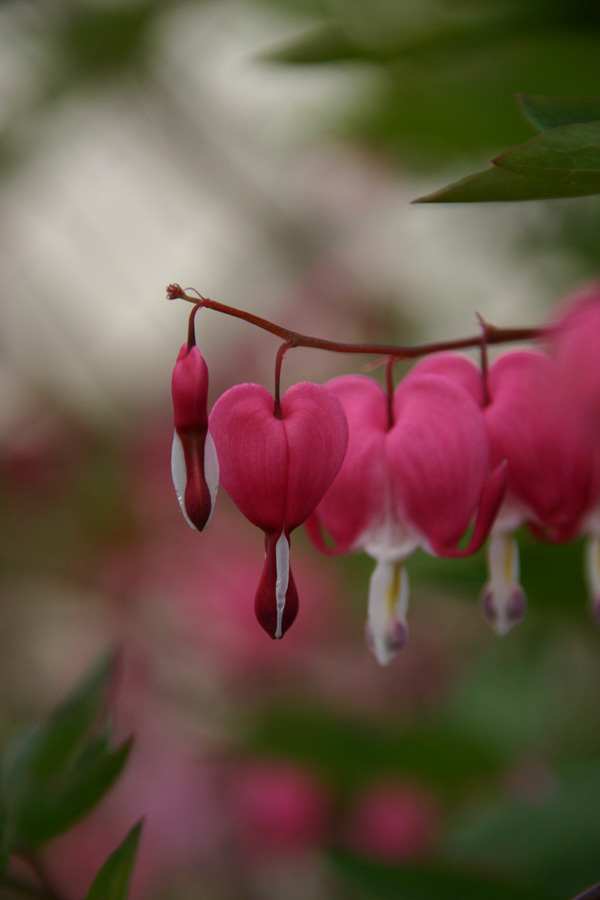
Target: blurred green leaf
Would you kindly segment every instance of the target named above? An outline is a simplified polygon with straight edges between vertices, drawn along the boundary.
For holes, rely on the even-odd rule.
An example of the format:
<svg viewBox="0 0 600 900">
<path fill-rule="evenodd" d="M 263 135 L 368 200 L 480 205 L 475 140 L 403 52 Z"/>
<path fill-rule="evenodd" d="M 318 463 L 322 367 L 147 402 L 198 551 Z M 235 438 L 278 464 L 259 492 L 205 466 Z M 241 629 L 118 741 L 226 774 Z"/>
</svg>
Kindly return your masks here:
<svg viewBox="0 0 600 900">
<path fill-rule="evenodd" d="M 600 97 L 596 96 L 574 97 L 551 97 L 536 95 L 518 95 L 518 101 L 524 114 L 541 131 L 549 130 L 576 123 L 600 122 Z"/>
<path fill-rule="evenodd" d="M 113 750 L 109 744 L 106 721 L 108 692 L 116 658 L 112 655 L 103 659 L 40 728 L 25 735 L 20 741 L 12 758 L 5 767 L 4 796 L 7 820 L 7 842 L 10 847 L 21 849 L 35 848 L 66 830 L 93 807 L 109 789 L 122 770 L 131 748 L 131 741 L 126 741 Z"/>
<path fill-rule="evenodd" d="M 328 23 L 310 30 L 306 33 L 288 42 L 262 54 L 260 58 L 274 63 L 301 64 L 331 63 L 346 60 L 365 58 L 365 54 L 358 49 L 348 37 L 340 26 L 335 23 Z"/>
<path fill-rule="evenodd" d="M 59 775 L 68 765 L 78 751 L 93 725 L 98 721 L 106 710 L 107 695 L 114 672 L 115 660 L 114 654 L 109 654 L 97 663 L 72 693 L 59 705 L 46 722 L 37 732 L 31 749 L 28 763 L 35 771 L 38 778 L 45 779 Z"/>
<path fill-rule="evenodd" d="M 595 636 L 590 632 L 589 640 L 564 628 L 564 621 L 543 622 L 543 611 L 530 623 L 536 612 L 531 610 L 526 621 L 510 634 L 499 640 L 493 635 L 479 659 L 473 658 L 455 687 L 453 697 L 446 712 L 454 726 L 477 742 L 489 745 L 509 758 L 517 754 L 551 753 L 555 758 L 579 752 L 590 752 L 597 744 L 597 729 L 593 717 L 600 701 L 600 692 L 597 687 L 600 676 Z"/>
<path fill-rule="evenodd" d="M 346 790 L 365 780 L 413 777 L 432 784 L 452 800 L 475 778 L 497 772 L 506 763 L 502 748 L 496 749 L 487 740 L 481 741 L 471 735 L 458 731 L 451 722 L 438 720 L 423 723 L 419 726 L 396 728 L 379 726 L 369 721 L 333 718 L 329 711 L 276 706 L 265 712 L 261 718 L 255 720 L 252 733 L 248 737 L 248 746 L 261 754 L 289 758 L 317 771 L 340 790 Z"/>
<path fill-rule="evenodd" d="M 104 741 L 99 742 L 95 751 L 84 763 L 79 763 L 71 770 L 66 773 L 58 785 L 51 785 L 37 780 L 33 777 L 21 796 L 17 816 L 17 833 L 28 847 L 38 847 L 71 828 L 79 819 L 92 810 L 114 783 L 121 773 L 133 745 L 130 739 L 113 750 L 108 749 Z"/>
<path fill-rule="evenodd" d="M 142 826 L 142 822 L 138 822 L 131 830 L 122 843 L 111 855 L 95 878 L 85 900 L 127 900 L 131 878 L 139 843 Z"/>
<path fill-rule="evenodd" d="M 154 0 L 139 0 L 123 4 L 74 4 L 64 14 L 56 18 L 56 27 L 54 38 L 57 53 L 72 74 L 85 78 L 95 77 L 137 64 L 145 55 L 147 32 L 160 5 Z"/>
<path fill-rule="evenodd" d="M 569 762 L 557 769 L 554 782 L 550 782 L 537 798 L 528 796 L 522 800 L 504 797 L 490 801 L 488 805 L 463 815 L 449 831 L 445 847 L 446 857 L 458 864 L 507 873 L 516 878 L 523 876 L 537 878 L 547 889 L 560 890 L 563 896 L 572 896 L 580 887 L 597 879 L 600 856 L 600 760 Z"/>
<path fill-rule="evenodd" d="M 328 860 L 336 873 L 353 888 L 364 891 L 364 896 L 384 900 L 442 900 L 565 900 L 559 893 L 538 890 L 532 885 L 517 885 L 504 875 L 489 876 L 455 868 L 432 865 L 420 868 L 406 867 L 396 868 L 357 858 L 346 853 L 336 852 L 329 855 Z"/>
</svg>

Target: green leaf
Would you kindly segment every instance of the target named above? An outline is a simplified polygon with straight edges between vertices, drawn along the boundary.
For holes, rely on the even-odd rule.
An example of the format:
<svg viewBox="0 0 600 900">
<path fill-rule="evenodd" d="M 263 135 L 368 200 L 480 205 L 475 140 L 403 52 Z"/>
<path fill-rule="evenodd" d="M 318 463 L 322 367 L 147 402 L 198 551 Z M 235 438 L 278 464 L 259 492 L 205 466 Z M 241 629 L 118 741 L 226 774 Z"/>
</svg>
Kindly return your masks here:
<svg viewBox="0 0 600 900">
<path fill-rule="evenodd" d="M 600 121 L 600 96 L 553 97 L 518 94 L 517 98 L 523 112 L 530 122 L 541 131 L 549 130 L 572 124 L 594 122 Z"/>
<path fill-rule="evenodd" d="M 143 822 L 139 822 L 133 827 L 119 847 L 112 853 L 95 878 L 85 900 L 127 900 L 130 882 L 139 842 Z"/>
<path fill-rule="evenodd" d="M 525 177 L 546 178 L 549 183 L 560 185 L 571 184 L 574 189 L 593 187 L 600 190 L 600 121 L 588 123 L 567 125 L 541 134 L 501 154 L 493 161 L 495 165 Z"/>
<path fill-rule="evenodd" d="M 475 174 L 447 186 L 430 194 L 417 198 L 413 203 L 496 202 L 505 202 L 562 198 L 584 196 L 600 193 L 600 174 L 581 179 L 572 179 L 567 176 L 555 177 L 553 173 L 541 173 L 533 175 L 520 175 L 507 169 L 495 166 L 487 170 Z"/>
<path fill-rule="evenodd" d="M 29 765 L 35 769 L 37 775 L 43 779 L 59 775 L 68 765 L 81 746 L 93 725 L 99 720 L 105 708 L 109 686 L 114 673 L 115 659 L 114 654 L 109 654 L 101 659 L 91 670 L 80 684 L 57 708 L 36 734 L 30 749 Z"/>
<path fill-rule="evenodd" d="M 464 202 L 509 201 L 587 196 L 600 193 L 600 120 L 567 125 L 547 131 L 499 155 L 493 161 L 493 168 L 473 175 L 426 196 L 419 198 L 415 202 Z"/>
<path fill-rule="evenodd" d="M 354 857 L 346 853 L 336 852 L 329 855 L 329 861 L 336 873 L 353 888 L 364 891 L 364 896 L 381 900 L 461 900 L 547 900 L 562 900 L 561 895 L 518 886 L 504 876 L 492 877 L 456 868 L 431 865 L 421 868 L 388 866 Z"/>
<path fill-rule="evenodd" d="M 112 785 L 121 772 L 131 749 L 131 740 L 115 748 L 110 746 L 106 719 L 108 692 L 115 659 L 114 654 L 102 659 L 64 702 L 52 713 L 47 722 L 21 739 L 12 758 L 4 768 L 4 797 L 6 816 L 6 846 L 15 849 L 34 849 L 68 829 L 80 818 L 92 809 Z"/>
<path fill-rule="evenodd" d="M 30 789 L 21 799 L 18 822 L 18 832 L 29 847 L 36 848 L 65 832 L 95 807 L 121 774 L 132 747 L 132 740 L 128 740 L 113 750 L 108 750 L 103 742 L 84 764 L 80 764 L 72 771 L 68 772 L 61 784 L 54 790 L 33 781 Z"/>
</svg>

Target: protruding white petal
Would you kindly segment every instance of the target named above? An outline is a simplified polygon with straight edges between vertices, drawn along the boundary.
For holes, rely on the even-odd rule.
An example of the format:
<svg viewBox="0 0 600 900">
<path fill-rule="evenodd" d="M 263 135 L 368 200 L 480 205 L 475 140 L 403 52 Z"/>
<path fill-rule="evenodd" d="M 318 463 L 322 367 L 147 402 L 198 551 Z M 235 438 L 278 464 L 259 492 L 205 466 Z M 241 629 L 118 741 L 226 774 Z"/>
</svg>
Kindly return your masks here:
<svg viewBox="0 0 600 900">
<path fill-rule="evenodd" d="M 276 626 L 275 639 L 283 637 L 282 624 L 286 598 L 289 582 L 289 542 L 283 530 L 276 544 L 276 568 L 277 574 L 275 591 L 276 597 L 277 622 Z"/>
<path fill-rule="evenodd" d="M 215 508 L 216 498 L 219 482 L 219 464 L 215 445 L 210 431 L 207 431 L 204 450 L 204 471 L 205 479 L 211 498 L 211 509 L 205 527 L 209 524 Z"/>
<path fill-rule="evenodd" d="M 505 634 L 524 617 L 527 605 L 526 595 L 519 583 L 519 559 L 518 546 L 513 536 L 508 534 L 496 534 L 489 539 L 487 552 L 489 580 L 484 589 L 481 600 L 483 614 L 497 634 L 501 636 Z"/>
<path fill-rule="evenodd" d="M 181 510 L 187 522 L 193 530 L 198 530 L 189 517 L 186 511 L 185 504 L 185 493 L 187 481 L 187 473 L 183 446 L 180 438 L 175 430 L 172 448 L 171 461 L 171 465 L 172 477 L 176 493 Z"/>
<path fill-rule="evenodd" d="M 600 538 L 595 535 L 589 537 L 586 545 L 585 556 L 585 566 L 586 576 L 592 612 L 599 625 L 600 623 Z"/>
<path fill-rule="evenodd" d="M 409 589 L 408 576 L 402 561 L 379 560 L 371 576 L 369 592 L 368 617 L 366 629 L 367 643 L 381 665 L 387 665 L 406 644 L 408 633 L 406 614 L 408 609 Z"/>
</svg>

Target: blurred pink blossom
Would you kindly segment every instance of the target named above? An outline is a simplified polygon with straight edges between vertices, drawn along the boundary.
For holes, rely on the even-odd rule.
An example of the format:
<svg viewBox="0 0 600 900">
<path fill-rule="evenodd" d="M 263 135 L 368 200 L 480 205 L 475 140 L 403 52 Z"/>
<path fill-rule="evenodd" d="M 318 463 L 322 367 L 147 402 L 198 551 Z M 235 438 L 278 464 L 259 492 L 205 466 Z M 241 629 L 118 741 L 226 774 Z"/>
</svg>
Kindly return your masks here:
<svg viewBox="0 0 600 900">
<path fill-rule="evenodd" d="M 323 784 L 306 771 L 288 762 L 252 761 L 240 765 L 233 774 L 229 784 L 230 814 L 235 825 L 238 840 L 243 853 L 256 861 L 264 860 L 276 855 L 290 856 L 300 854 L 319 845 L 327 834 L 331 812 L 331 800 Z"/>
<path fill-rule="evenodd" d="M 430 793 L 423 788 L 414 784 L 390 781 L 376 783 L 366 788 L 353 799 L 342 828 L 342 840 L 349 848 L 362 855 L 388 864 L 407 864 L 423 858 L 431 851 L 437 838 L 440 824 L 440 810 L 438 804 Z"/>
</svg>

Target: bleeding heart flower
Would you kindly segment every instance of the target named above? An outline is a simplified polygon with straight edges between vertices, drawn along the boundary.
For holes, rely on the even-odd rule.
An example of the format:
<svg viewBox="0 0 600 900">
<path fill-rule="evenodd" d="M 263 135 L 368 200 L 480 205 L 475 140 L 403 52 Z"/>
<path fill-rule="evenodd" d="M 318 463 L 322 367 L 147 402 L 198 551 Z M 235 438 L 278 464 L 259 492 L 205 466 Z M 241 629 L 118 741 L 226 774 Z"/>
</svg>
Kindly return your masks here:
<svg viewBox="0 0 600 900">
<path fill-rule="evenodd" d="M 592 611 L 600 625 L 600 384 L 600 283 L 596 282 L 582 288 L 567 298 L 554 323 L 549 327 L 550 349 L 558 369 L 560 384 L 560 400 L 569 413 L 572 431 L 582 445 L 590 445 L 593 456 L 594 478 L 589 514 L 581 525 L 580 531 L 588 534 L 585 562 L 585 567 Z"/>
<path fill-rule="evenodd" d="M 419 372 L 418 366 L 398 385 L 390 408 L 387 395 L 380 385 L 366 376 L 342 376 L 328 383 L 327 388 L 339 397 L 348 417 L 349 433 L 348 450 L 341 470 L 306 526 L 313 541 L 323 552 L 346 553 L 363 549 L 378 561 L 370 582 L 367 639 L 380 664 L 387 664 L 407 641 L 408 578 L 402 563 L 418 546 L 437 555 L 456 556 L 474 552 L 485 539 L 503 494 L 505 481 L 504 466 L 489 477 L 489 445 L 482 410 L 469 391 L 445 376 Z M 477 513 L 469 547 L 459 550 L 459 542 Z M 327 545 L 320 529 L 325 528 L 331 537 L 334 546 Z"/>
<path fill-rule="evenodd" d="M 517 350 L 502 354 L 491 367 L 487 379 L 487 395 L 484 391 L 480 372 L 471 360 L 459 354 L 442 354 L 421 364 L 420 370 L 442 373 L 465 386 L 482 406 L 490 442 L 490 464 L 492 468 L 505 459 L 508 465 L 508 490 L 493 527 L 488 547 L 489 579 L 482 596 L 482 610 L 498 634 L 504 634 L 522 619 L 526 609 L 526 596 L 519 582 L 519 552 L 512 532 L 525 522 L 536 536 L 551 541 L 567 541 L 577 534 L 591 502 L 594 486 L 591 446 L 578 427 L 573 408 L 565 404 L 560 373 L 555 361 L 541 351 Z"/>
<path fill-rule="evenodd" d="M 310 383 L 299 383 L 290 388 L 281 399 L 281 418 L 276 417 L 273 397 L 265 388 L 256 384 L 238 384 L 219 398 L 210 415 L 210 429 L 216 444 L 223 485 L 236 505 L 251 522 L 265 532 L 266 559 L 255 599 L 255 612 L 262 627 L 274 638 L 281 638 L 297 616 L 298 598 L 289 563 L 289 534 L 308 517 L 322 498 L 342 464 L 347 445 L 348 431 L 344 411 L 338 399 L 323 386 Z"/>
<path fill-rule="evenodd" d="M 172 476 L 180 506 L 186 520 L 191 527 L 201 531 L 210 521 L 216 497 L 219 477 L 219 466 L 213 441 L 208 429 L 207 397 L 208 389 L 208 368 L 198 348 L 189 342 L 182 346 L 172 375 L 172 393 L 174 408 L 174 422 L 175 430 L 172 448 Z"/>
</svg>

